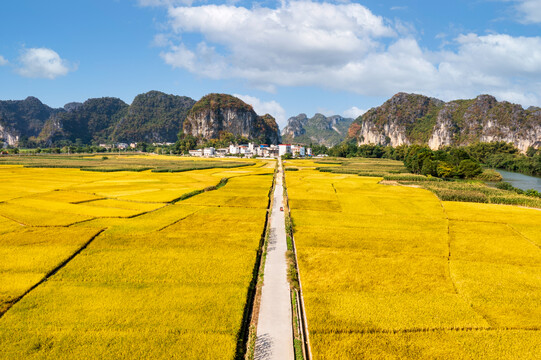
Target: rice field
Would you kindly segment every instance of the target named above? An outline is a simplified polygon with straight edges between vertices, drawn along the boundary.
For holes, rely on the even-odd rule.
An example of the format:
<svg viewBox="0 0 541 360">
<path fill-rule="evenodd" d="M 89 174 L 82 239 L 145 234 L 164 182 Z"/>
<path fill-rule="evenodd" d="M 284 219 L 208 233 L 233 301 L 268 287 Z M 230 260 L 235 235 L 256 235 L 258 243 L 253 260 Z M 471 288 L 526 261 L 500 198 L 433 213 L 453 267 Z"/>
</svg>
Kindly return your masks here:
<svg viewBox="0 0 541 360">
<path fill-rule="evenodd" d="M 215 159 L 184 157 L 160 155 L 149 155 L 145 154 L 133 155 L 116 155 L 113 153 L 101 153 L 103 154 L 85 155 L 56 155 L 52 154 L 24 155 L 10 156 L 0 157 L 0 165 L 21 165 L 31 168 L 77 168 L 85 171 L 98 172 L 106 172 L 129 171 L 137 172 L 149 170 L 153 172 L 179 172 L 204 169 L 232 168 L 256 165 L 256 162 L 233 159 Z"/>
<path fill-rule="evenodd" d="M 72 168 L 28 168 L 12 165 L 0 165 L 0 178 L 5 186 L 0 189 L 0 331 L 0 359 L 169 358 L 198 359 L 231 359 L 235 357 L 249 290 L 267 214 L 268 194 L 272 184 L 273 162 L 252 161 L 246 166 L 226 169 L 222 167 L 180 172 L 123 171 L 107 172 L 90 172 Z M 214 188 L 224 177 L 228 179 L 226 185 L 213 191 L 202 191 Z M 190 192 L 192 197 L 177 201 Z"/>
<path fill-rule="evenodd" d="M 386 182 L 423 188 L 431 191 L 437 195 L 440 200 L 446 201 L 471 202 L 523 206 L 541 209 L 541 199 L 512 191 L 500 189 L 494 186 L 493 182 L 501 180 L 501 176 L 493 170 L 486 170 L 473 180 L 443 180 L 439 178 L 409 173 L 401 161 L 386 159 L 356 158 L 325 159 L 313 161 L 309 160 L 289 160 L 286 168 L 298 170 L 299 167 L 315 169 L 321 172 L 336 174 L 348 174 L 369 177 L 383 178 Z"/>
<path fill-rule="evenodd" d="M 541 349 L 541 211 L 516 206 L 442 201 L 433 193 L 421 188 L 377 184 L 382 178 L 316 171 L 321 164 L 294 161 L 286 164 L 300 170 L 286 172 L 286 179 L 312 352 L 314 359 L 505 359 L 539 359 Z"/>
</svg>

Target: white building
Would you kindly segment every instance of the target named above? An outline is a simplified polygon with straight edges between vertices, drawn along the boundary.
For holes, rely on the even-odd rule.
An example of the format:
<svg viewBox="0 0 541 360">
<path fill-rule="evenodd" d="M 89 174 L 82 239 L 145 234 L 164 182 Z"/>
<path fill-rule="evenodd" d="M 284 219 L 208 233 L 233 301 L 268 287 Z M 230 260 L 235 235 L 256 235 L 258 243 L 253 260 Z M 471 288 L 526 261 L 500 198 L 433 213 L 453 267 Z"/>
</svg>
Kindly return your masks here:
<svg viewBox="0 0 541 360">
<path fill-rule="evenodd" d="M 209 148 L 204 148 L 203 152 L 203 156 L 208 157 L 214 156 L 215 154 L 215 148 L 213 147 L 207 147 Z"/>
<path fill-rule="evenodd" d="M 304 146 L 296 145 L 291 145 L 291 152 L 293 156 L 298 157 L 304 157 L 305 155 L 305 148 Z"/>
<path fill-rule="evenodd" d="M 215 152 L 216 156 L 224 157 L 228 154 L 229 150 L 229 148 L 219 148 L 218 150 L 217 148 Z"/>
<path fill-rule="evenodd" d="M 249 143 L 248 146 L 248 151 L 253 154 L 257 152 L 256 147 L 254 143 Z"/>
<path fill-rule="evenodd" d="M 246 156 L 249 152 L 250 154 L 250 152 L 247 145 L 239 145 L 238 148 L 239 148 L 239 152 L 240 154 L 244 154 Z"/>
<path fill-rule="evenodd" d="M 312 149 L 310 148 L 306 148 L 306 156 L 312 156 Z"/>
<path fill-rule="evenodd" d="M 280 144 L 278 145 L 279 151 L 279 156 L 282 156 L 289 153 L 290 155 L 291 153 L 291 144 Z"/>
<path fill-rule="evenodd" d="M 267 153 L 266 157 L 276 158 L 279 157 L 279 150 L 278 146 L 274 145 L 271 145 L 269 148 L 265 149 L 266 154 Z"/>
<path fill-rule="evenodd" d="M 192 156 L 196 156 L 199 157 L 203 156 L 203 150 L 201 149 L 197 149 L 195 150 L 189 150 L 189 154 Z"/>
<path fill-rule="evenodd" d="M 271 145 L 268 149 L 269 157 L 273 157 L 277 158 L 279 155 L 279 147 L 276 145 Z"/>
<path fill-rule="evenodd" d="M 266 144 L 260 144 L 256 149 L 256 151 L 257 155 L 261 157 L 264 156 L 264 150 L 268 148 L 268 145 Z"/>
<path fill-rule="evenodd" d="M 240 150 L 238 145 L 231 144 L 229 147 L 229 153 L 233 155 L 235 155 L 240 154 Z"/>
</svg>

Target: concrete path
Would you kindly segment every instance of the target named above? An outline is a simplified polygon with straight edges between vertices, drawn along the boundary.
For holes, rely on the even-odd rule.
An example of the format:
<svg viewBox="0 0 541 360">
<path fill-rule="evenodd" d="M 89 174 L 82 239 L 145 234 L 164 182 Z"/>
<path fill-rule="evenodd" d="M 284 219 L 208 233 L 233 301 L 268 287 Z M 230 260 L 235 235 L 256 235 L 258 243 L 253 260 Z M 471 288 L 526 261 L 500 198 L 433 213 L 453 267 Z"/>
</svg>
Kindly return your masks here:
<svg viewBox="0 0 541 360">
<path fill-rule="evenodd" d="M 273 203 L 273 207 L 270 222 L 270 235 L 264 272 L 264 283 L 262 289 L 261 302 L 258 322 L 255 355 L 255 360 L 265 360 L 270 359 L 285 360 L 294 359 L 290 293 L 287 277 L 287 263 L 285 254 L 287 249 L 284 212 L 279 210 L 283 204 L 282 167 L 280 162 L 276 180 Z"/>
</svg>

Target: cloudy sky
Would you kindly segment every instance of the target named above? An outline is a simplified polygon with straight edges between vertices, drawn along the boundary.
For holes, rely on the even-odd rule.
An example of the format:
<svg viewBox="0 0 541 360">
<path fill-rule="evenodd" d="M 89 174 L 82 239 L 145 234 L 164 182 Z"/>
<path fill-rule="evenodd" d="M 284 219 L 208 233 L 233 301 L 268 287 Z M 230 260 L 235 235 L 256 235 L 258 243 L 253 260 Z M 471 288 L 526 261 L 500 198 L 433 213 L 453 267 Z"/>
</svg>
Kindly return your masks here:
<svg viewBox="0 0 541 360">
<path fill-rule="evenodd" d="M 91 97 L 114 96 L 130 103 L 137 94 L 151 90 L 157 90 L 198 99 L 207 93 L 218 92 L 233 94 L 252 104 L 258 113 L 272 113 L 283 127 L 288 117 L 304 112 L 310 116 L 317 112 L 329 115 L 337 114 L 354 117 L 401 91 L 419 93 L 447 100 L 473 97 L 484 92 L 524 106 L 541 105 L 541 0 L 463 0 L 445 1 L 423 0 L 309 1 L 115 0 L 19 0 L 0 2 L 0 100 L 23 99 L 32 94 L 54 108 L 72 101 L 83 101 Z"/>
</svg>

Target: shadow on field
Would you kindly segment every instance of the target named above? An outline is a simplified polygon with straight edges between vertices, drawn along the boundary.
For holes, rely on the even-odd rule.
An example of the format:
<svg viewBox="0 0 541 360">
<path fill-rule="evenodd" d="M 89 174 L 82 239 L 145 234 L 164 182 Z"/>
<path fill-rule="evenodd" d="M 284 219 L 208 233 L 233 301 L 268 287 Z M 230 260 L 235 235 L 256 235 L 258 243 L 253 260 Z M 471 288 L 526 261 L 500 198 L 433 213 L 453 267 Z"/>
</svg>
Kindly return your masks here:
<svg viewBox="0 0 541 360">
<path fill-rule="evenodd" d="M 261 360 L 270 359 L 272 354 L 271 350 L 272 348 L 272 341 L 271 337 L 267 334 L 263 334 L 265 335 L 259 337 L 256 339 L 255 352 L 255 360 Z"/>
</svg>

